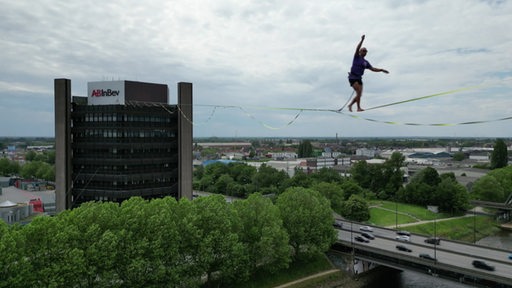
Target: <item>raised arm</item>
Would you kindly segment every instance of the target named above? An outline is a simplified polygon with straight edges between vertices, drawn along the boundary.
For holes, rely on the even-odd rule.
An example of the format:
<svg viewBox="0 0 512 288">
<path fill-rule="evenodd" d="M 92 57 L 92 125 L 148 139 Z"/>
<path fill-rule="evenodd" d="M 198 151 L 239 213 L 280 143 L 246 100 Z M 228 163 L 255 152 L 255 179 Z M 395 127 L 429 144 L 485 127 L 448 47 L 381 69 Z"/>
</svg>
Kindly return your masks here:
<svg viewBox="0 0 512 288">
<path fill-rule="evenodd" d="M 354 56 L 357 56 L 359 53 L 359 51 L 365 38 L 365 35 L 363 35 L 362 34 L 361 39 L 356 48 Z"/>
</svg>

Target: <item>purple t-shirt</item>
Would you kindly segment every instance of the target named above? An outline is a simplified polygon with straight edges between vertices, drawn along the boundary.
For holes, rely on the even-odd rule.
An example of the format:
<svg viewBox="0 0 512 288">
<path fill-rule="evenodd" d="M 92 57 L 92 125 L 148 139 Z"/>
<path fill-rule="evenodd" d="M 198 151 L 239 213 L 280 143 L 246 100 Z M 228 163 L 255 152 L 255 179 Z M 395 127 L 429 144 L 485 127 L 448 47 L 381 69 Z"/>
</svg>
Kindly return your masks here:
<svg viewBox="0 0 512 288">
<path fill-rule="evenodd" d="M 364 70 L 367 69 L 372 68 L 371 64 L 369 62 L 359 55 L 355 55 L 353 61 L 351 69 L 351 71 L 349 74 L 349 79 L 362 79 L 362 75 L 364 74 Z"/>
</svg>

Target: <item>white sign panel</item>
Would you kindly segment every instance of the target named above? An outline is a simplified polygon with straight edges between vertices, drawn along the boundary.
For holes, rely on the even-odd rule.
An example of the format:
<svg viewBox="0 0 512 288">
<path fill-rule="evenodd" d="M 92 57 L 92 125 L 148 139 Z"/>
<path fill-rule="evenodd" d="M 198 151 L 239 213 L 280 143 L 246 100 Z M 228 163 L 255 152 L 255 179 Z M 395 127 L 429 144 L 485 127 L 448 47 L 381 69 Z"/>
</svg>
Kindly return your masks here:
<svg viewBox="0 0 512 288">
<path fill-rule="evenodd" d="M 104 81 L 100 82 L 88 82 L 88 105 L 125 105 L 125 85 L 124 81 Z"/>
</svg>

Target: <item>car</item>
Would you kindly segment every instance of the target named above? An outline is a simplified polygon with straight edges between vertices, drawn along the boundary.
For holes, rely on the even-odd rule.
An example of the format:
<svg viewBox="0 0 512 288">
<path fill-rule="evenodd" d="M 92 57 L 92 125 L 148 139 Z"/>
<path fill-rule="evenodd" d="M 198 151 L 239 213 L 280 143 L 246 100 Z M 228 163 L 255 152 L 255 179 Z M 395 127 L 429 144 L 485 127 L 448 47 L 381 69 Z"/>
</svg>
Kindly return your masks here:
<svg viewBox="0 0 512 288">
<path fill-rule="evenodd" d="M 399 231 L 397 231 L 396 234 L 399 235 L 409 236 L 411 235 L 410 232 L 403 230 Z"/>
<path fill-rule="evenodd" d="M 436 237 L 430 237 L 426 239 L 425 238 L 424 242 L 429 244 L 440 245 L 440 238 Z"/>
<path fill-rule="evenodd" d="M 433 261 L 436 261 L 436 259 L 428 254 L 427 253 L 423 253 L 418 255 L 420 256 L 418 257 L 425 259 Z"/>
<path fill-rule="evenodd" d="M 406 252 L 411 252 L 413 251 L 409 248 L 403 245 L 397 245 L 396 248 L 398 250 Z"/>
<path fill-rule="evenodd" d="M 491 266 L 484 262 L 485 261 L 478 260 L 474 260 L 472 263 L 472 265 L 476 268 L 482 269 L 490 271 L 494 271 L 495 270 L 494 266 Z"/>
<path fill-rule="evenodd" d="M 374 235 L 368 232 L 362 232 L 361 235 L 362 236 L 366 238 L 371 240 L 375 239 Z"/>
<path fill-rule="evenodd" d="M 342 229 L 343 226 L 341 221 L 335 220 L 334 224 L 333 222 L 333 227 L 334 227 L 338 229 Z"/>
<path fill-rule="evenodd" d="M 369 243 L 369 240 L 361 236 L 355 236 L 354 239 L 358 242 Z"/>
<path fill-rule="evenodd" d="M 397 235 L 395 238 L 396 240 L 408 242 L 410 241 L 410 237 L 409 236 L 401 235 Z"/>
<path fill-rule="evenodd" d="M 508 257 L 508 259 L 512 260 L 512 254 L 509 254 Z"/>
<path fill-rule="evenodd" d="M 361 226 L 360 229 L 361 231 L 372 232 L 373 232 L 373 228 L 369 226 Z"/>
</svg>

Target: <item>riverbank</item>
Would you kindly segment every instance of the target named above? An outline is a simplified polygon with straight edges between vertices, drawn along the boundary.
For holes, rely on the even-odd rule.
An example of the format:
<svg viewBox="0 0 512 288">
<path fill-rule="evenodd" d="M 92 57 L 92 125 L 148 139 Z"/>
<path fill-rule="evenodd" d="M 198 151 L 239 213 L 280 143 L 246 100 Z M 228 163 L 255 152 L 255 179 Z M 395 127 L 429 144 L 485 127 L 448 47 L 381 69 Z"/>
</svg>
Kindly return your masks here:
<svg viewBox="0 0 512 288">
<path fill-rule="evenodd" d="M 512 233 L 512 222 L 507 222 L 509 223 L 504 223 L 500 225 L 501 228 L 507 231 L 511 231 Z"/>
<path fill-rule="evenodd" d="M 353 278 L 349 273 L 341 269 L 329 270 L 306 277 L 284 284 L 274 287 L 275 288 L 352 288 L 359 288 L 366 287 L 372 283 L 376 283 L 383 277 L 388 277 L 392 274 L 399 274 L 401 271 L 383 266 L 380 266 Z"/>
</svg>

